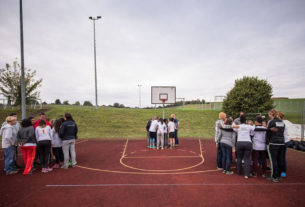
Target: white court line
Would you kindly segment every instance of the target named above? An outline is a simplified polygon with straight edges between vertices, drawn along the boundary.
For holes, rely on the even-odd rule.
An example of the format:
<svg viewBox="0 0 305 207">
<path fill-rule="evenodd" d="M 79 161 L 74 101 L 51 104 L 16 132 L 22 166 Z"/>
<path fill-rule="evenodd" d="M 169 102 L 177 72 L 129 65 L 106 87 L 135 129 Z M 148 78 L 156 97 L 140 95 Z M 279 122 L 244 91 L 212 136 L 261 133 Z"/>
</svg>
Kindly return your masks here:
<svg viewBox="0 0 305 207">
<path fill-rule="evenodd" d="M 150 187 L 175 186 L 301 186 L 305 185 L 305 183 L 230 183 L 196 183 L 188 183 L 182 184 L 184 183 L 178 184 L 148 184 L 138 184 L 128 183 L 126 184 L 73 184 L 59 185 L 55 185 L 49 184 L 44 186 L 47 187 L 123 187 L 127 186 L 132 187 Z"/>
</svg>

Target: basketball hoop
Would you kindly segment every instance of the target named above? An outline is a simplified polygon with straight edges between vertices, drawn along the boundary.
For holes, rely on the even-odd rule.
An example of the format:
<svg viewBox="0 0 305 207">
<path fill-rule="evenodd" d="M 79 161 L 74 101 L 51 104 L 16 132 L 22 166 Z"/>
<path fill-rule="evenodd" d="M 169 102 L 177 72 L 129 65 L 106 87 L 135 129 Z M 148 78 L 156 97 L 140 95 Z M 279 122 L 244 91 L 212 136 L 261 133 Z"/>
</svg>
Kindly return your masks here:
<svg viewBox="0 0 305 207">
<path fill-rule="evenodd" d="M 167 100 L 168 99 L 159 99 L 161 100 L 163 105 L 164 105 Z"/>
</svg>

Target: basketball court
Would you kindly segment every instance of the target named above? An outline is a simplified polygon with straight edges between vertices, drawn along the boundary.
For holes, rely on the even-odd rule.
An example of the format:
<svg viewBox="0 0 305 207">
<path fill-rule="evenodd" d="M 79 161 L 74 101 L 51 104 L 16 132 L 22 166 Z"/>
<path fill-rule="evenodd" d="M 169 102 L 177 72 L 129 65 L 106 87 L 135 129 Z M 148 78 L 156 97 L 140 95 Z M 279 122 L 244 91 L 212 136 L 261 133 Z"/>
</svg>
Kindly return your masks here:
<svg viewBox="0 0 305 207">
<path fill-rule="evenodd" d="M 232 168 L 235 174 L 231 175 L 225 175 L 215 167 L 216 154 L 214 141 L 195 139 L 180 139 L 180 147 L 175 149 L 155 150 L 146 148 L 146 139 L 140 140 L 131 140 L 125 139 L 114 141 L 109 141 L 96 139 L 78 140 L 76 147 L 78 164 L 76 168 L 69 168 L 69 170 L 58 169 L 46 174 L 37 172 L 29 176 L 24 176 L 20 173 L 13 176 L 6 176 L 2 170 L 0 176 L 3 188 L 0 189 L 1 199 L 1 206 L 124 206 L 224 206 L 229 203 L 236 206 L 302 206 L 305 201 L 304 197 L 305 189 L 305 153 L 288 149 L 288 177 L 278 184 L 273 183 L 261 177 L 245 179 L 237 174 L 233 164 Z M 22 164 L 22 157 L 19 155 L 19 164 Z M 3 160 L 0 166 L 3 169 Z"/>
</svg>

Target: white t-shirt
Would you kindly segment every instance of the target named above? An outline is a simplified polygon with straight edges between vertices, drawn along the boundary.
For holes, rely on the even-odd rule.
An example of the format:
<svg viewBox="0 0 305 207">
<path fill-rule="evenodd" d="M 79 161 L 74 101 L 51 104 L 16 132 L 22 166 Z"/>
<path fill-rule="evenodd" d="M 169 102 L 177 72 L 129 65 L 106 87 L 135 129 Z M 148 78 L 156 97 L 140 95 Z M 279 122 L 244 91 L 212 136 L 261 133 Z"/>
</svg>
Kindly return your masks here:
<svg viewBox="0 0 305 207">
<path fill-rule="evenodd" d="M 151 123 L 149 130 L 149 132 L 156 132 L 158 124 L 158 121 L 157 120 L 153 120 Z"/>
<path fill-rule="evenodd" d="M 53 136 L 51 128 L 48 126 L 47 126 L 43 128 L 42 128 L 39 126 L 38 126 L 35 131 L 36 139 L 38 142 L 41 141 L 46 140 L 50 140 L 50 141 L 52 140 L 52 136 Z"/>
<path fill-rule="evenodd" d="M 246 141 L 251 142 L 251 139 L 250 134 L 254 131 L 255 127 L 256 126 L 251 126 L 246 124 L 242 124 L 238 126 L 240 127 L 234 130 L 238 133 L 238 141 L 237 139 L 238 143 L 240 141 Z"/>
<path fill-rule="evenodd" d="M 175 132 L 175 126 L 174 122 L 169 122 L 168 125 L 169 130 L 170 134 L 171 132 Z"/>
<path fill-rule="evenodd" d="M 158 133 L 161 133 L 159 134 L 163 133 L 162 134 L 165 133 L 167 128 L 166 129 L 166 124 L 165 123 L 161 124 L 161 122 L 158 122 Z"/>
</svg>

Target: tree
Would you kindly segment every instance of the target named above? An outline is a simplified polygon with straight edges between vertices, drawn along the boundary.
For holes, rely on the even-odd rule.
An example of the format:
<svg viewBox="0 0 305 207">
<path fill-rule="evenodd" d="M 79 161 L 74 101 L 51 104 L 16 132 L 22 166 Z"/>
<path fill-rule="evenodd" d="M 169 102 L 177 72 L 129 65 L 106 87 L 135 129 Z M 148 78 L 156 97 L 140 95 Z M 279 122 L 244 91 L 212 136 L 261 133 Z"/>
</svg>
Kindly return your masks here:
<svg viewBox="0 0 305 207">
<path fill-rule="evenodd" d="M 56 105 L 61 105 L 61 103 L 60 99 L 56 99 L 55 102 Z"/>
<path fill-rule="evenodd" d="M 11 102 L 15 105 L 21 105 L 21 70 L 17 60 L 13 62 L 13 67 L 12 67 L 8 64 L 5 65 L 5 68 L 0 69 L 0 90 L 4 97 L 5 97 Z M 42 79 L 35 80 L 34 78 L 36 75 L 36 70 L 26 68 L 24 69 L 25 75 L 25 90 L 26 104 L 30 104 L 30 103 L 39 99 L 40 94 L 38 90 L 37 89 L 41 86 L 42 80 Z"/>
<path fill-rule="evenodd" d="M 117 102 L 113 104 L 113 107 L 119 108 L 120 106 L 121 105 Z"/>
<path fill-rule="evenodd" d="M 85 101 L 83 105 L 84 106 L 93 106 L 93 104 L 89 101 Z"/>
<path fill-rule="evenodd" d="M 234 88 L 230 90 L 227 94 L 227 96 L 224 100 L 223 105 L 223 110 L 228 114 L 233 116 L 237 116 L 241 110 L 246 113 L 251 113 L 266 112 L 273 108 L 272 91 L 272 86 L 265 80 L 261 80 L 256 77 L 245 77 L 235 80 Z"/>
<path fill-rule="evenodd" d="M 79 106 L 80 106 L 80 102 L 78 101 L 77 101 L 72 105 Z"/>
<path fill-rule="evenodd" d="M 63 105 L 70 105 L 68 100 L 67 100 L 63 102 Z"/>
</svg>

